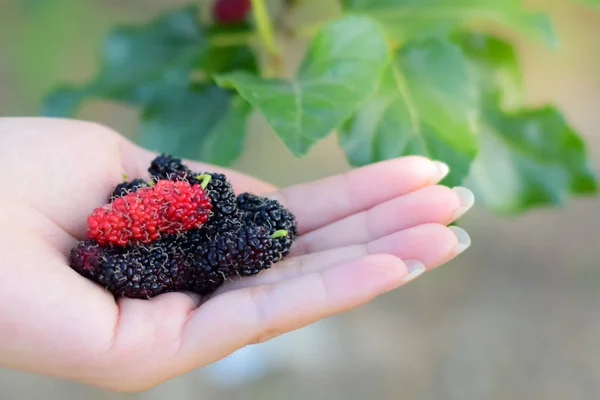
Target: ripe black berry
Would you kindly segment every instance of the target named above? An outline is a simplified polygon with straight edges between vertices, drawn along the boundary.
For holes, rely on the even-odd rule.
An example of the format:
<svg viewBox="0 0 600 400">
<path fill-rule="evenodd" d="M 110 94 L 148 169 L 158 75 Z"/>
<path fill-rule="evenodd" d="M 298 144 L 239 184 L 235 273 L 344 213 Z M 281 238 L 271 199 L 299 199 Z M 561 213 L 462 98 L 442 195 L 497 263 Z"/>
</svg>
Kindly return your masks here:
<svg viewBox="0 0 600 400">
<path fill-rule="evenodd" d="M 191 261 L 189 256 L 176 241 L 171 240 L 161 241 L 145 246 L 138 245 L 134 247 L 108 246 L 99 246 L 94 242 L 89 240 L 80 242 L 78 246 L 71 251 L 69 263 L 72 268 L 82 275 L 101 285 L 117 297 L 142 298 L 150 298 L 163 293 L 181 290 L 188 279 L 186 275 L 190 269 Z"/>
<path fill-rule="evenodd" d="M 282 251 L 284 250 L 276 239 L 272 239 L 266 228 L 254 225 L 244 227 L 236 231 L 226 231 L 213 238 L 208 238 L 200 229 L 188 235 L 190 242 L 194 243 L 191 250 L 194 254 L 194 270 L 192 274 L 194 278 L 189 289 L 205 294 L 221 285 L 227 277 L 238 275 L 243 276 L 253 275 L 271 267 L 275 263 L 280 261 L 283 257 Z"/>
<path fill-rule="evenodd" d="M 210 175 L 211 179 L 206 187 L 212 206 L 211 215 L 204 226 L 210 235 L 214 235 L 226 231 L 236 230 L 242 227 L 241 215 L 236 202 L 236 196 L 234 191 L 226 176 L 218 173 L 205 173 L 201 175 Z"/>
<path fill-rule="evenodd" d="M 177 178 L 182 179 L 189 179 L 195 176 L 191 170 L 190 170 L 183 164 L 181 159 L 165 154 L 161 154 L 152 161 L 148 171 L 155 180 L 165 179 L 178 180 Z M 192 184 L 197 182 L 189 182 Z"/>
<path fill-rule="evenodd" d="M 237 199 L 238 208 L 242 211 L 244 223 L 248 225 L 254 224 L 266 227 L 271 235 L 277 231 L 286 230 L 288 235 L 275 239 L 280 245 L 283 256 L 287 256 L 295 239 L 298 237 L 298 230 L 295 216 L 287 209 L 277 201 L 249 193 L 242 193 Z"/>
<path fill-rule="evenodd" d="M 135 192 L 140 188 L 147 187 L 147 182 L 141 179 L 136 179 L 129 182 L 125 181 L 116 186 L 113 192 L 110 197 L 109 201 L 112 202 L 115 198 L 124 196 L 131 192 Z"/>
</svg>

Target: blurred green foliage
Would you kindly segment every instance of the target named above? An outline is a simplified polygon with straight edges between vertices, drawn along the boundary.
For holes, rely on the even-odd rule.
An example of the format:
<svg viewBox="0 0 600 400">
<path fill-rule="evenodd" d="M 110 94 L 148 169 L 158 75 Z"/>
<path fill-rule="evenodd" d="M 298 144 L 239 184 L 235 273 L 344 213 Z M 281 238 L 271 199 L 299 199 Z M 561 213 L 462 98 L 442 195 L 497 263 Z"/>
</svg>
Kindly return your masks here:
<svg viewBox="0 0 600 400">
<path fill-rule="evenodd" d="M 56 0 L 50 1 L 28 0 L 16 1 L 18 14 L 11 18 L 4 19 L 15 21 L 17 29 L 11 29 L 10 40 L 17 45 L 8 47 L 13 51 L 9 55 L 14 61 L 22 78 L 21 82 L 26 103 L 38 102 L 40 97 L 56 86 L 56 76 L 69 76 L 66 70 L 72 65 L 81 64 L 94 53 L 97 49 L 89 49 L 87 35 L 100 32 L 107 28 L 113 18 L 105 12 L 100 12 L 97 4 L 90 0 Z M 81 23 L 85 20 L 85 34 L 81 34 L 82 29 Z M 77 52 L 70 51 L 77 47 Z"/>
<path fill-rule="evenodd" d="M 552 46 L 558 43 L 547 15 L 529 11 L 520 0 L 344 0 L 328 21 L 316 25 L 294 27 L 292 31 L 312 34 L 312 39 L 296 75 L 286 79 L 280 68 L 286 56 L 271 33 L 278 29 L 288 36 L 290 30 L 279 18 L 272 20 L 262 12 L 236 26 L 224 26 L 217 21 L 202 19 L 198 8 L 193 5 L 166 13 L 136 27 L 115 27 L 105 40 L 98 74 L 86 84 L 60 86 L 44 100 L 43 113 L 50 116 L 74 116 L 87 99 L 107 99 L 139 107 L 142 111 L 138 142 L 153 149 L 224 165 L 234 162 L 244 149 L 246 120 L 253 110 L 259 111 L 293 154 L 301 157 L 328 134 L 335 131 L 351 165 L 358 166 L 408 154 L 422 154 L 448 163 L 452 171 L 444 183 L 455 185 L 463 184 L 472 188 L 489 208 L 500 213 L 517 212 L 548 204 L 560 204 L 571 195 L 596 193 L 596 181 L 589 168 L 584 142 L 558 109 L 552 105 L 531 109 L 524 104 L 519 63 L 511 42 L 473 26 L 480 21 L 485 26 L 497 24 L 521 34 L 535 37 Z M 319 8 L 319 3 L 299 0 L 280 4 L 289 9 L 301 6 Z M 600 5 L 597 0 L 587 0 L 590 5 Z"/>
</svg>

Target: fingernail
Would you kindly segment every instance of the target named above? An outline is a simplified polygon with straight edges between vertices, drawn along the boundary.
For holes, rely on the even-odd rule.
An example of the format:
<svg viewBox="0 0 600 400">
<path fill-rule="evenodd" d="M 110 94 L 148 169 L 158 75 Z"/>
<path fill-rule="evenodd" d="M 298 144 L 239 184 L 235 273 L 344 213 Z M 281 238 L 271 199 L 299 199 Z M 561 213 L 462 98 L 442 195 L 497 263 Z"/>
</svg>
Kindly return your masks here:
<svg viewBox="0 0 600 400">
<path fill-rule="evenodd" d="M 432 161 L 435 166 L 437 170 L 437 177 L 438 181 L 440 181 L 447 176 L 450 170 L 449 166 L 445 163 L 440 161 Z"/>
<path fill-rule="evenodd" d="M 456 193 L 460 201 L 460 206 L 455 211 L 452 217 L 454 221 L 465 214 L 468 210 L 472 208 L 475 202 L 475 197 L 472 191 L 467 188 L 463 187 L 454 187 L 452 190 Z"/>
<path fill-rule="evenodd" d="M 454 254 L 459 254 L 465 251 L 471 245 L 471 241 L 470 237 L 466 231 L 456 226 L 450 226 L 449 228 L 453 233 L 457 237 L 458 243 L 453 250 Z"/>
<path fill-rule="evenodd" d="M 424 264 L 419 261 L 415 260 L 405 260 L 404 263 L 406 267 L 407 271 L 407 275 L 403 279 L 404 283 L 410 281 L 416 278 L 425 272 L 426 268 Z"/>
</svg>

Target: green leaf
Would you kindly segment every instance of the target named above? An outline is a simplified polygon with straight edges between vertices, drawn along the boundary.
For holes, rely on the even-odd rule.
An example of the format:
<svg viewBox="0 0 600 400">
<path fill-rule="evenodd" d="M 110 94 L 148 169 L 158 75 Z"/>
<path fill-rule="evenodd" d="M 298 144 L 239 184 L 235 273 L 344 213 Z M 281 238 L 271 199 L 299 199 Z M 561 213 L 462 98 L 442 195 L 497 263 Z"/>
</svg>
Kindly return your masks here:
<svg viewBox="0 0 600 400">
<path fill-rule="evenodd" d="M 217 83 L 222 86 L 235 88 L 239 94 L 261 112 L 274 130 L 293 153 L 299 156 L 305 154 L 313 144 L 341 125 L 362 103 L 376 88 L 382 72 L 389 58 L 385 34 L 378 24 L 366 17 L 348 17 L 328 25 L 313 39 L 296 78 L 291 80 L 265 80 L 246 72 L 235 72 L 217 77 Z"/>
<path fill-rule="evenodd" d="M 156 151 L 169 153 L 182 157 L 214 161 L 224 164 L 231 162 L 239 155 L 245 132 L 245 122 L 250 109 L 237 101 L 233 102 L 232 92 L 226 90 L 213 85 L 207 85 L 179 90 L 175 90 L 146 108 L 142 116 L 140 131 L 137 137 L 137 143 Z"/>
<path fill-rule="evenodd" d="M 200 85 L 191 83 L 199 77 L 198 71 L 202 70 L 205 80 L 215 73 L 227 72 L 239 68 L 256 72 L 257 64 L 255 56 L 248 46 L 241 44 L 221 48 L 209 42 L 209 35 L 229 33 L 235 28 L 215 28 L 207 33 L 201 25 L 197 8 L 192 6 L 167 13 L 144 25 L 137 27 L 120 27 L 113 30 L 105 41 L 101 69 L 97 77 L 82 87 L 62 86 L 49 95 L 44 103 L 43 114 L 50 116 L 73 116 L 85 99 L 94 98 L 110 99 L 142 106 L 142 119 L 137 141 L 147 147 L 189 158 L 200 158 L 224 165 L 230 163 L 240 155 L 245 135 L 245 121 L 252 107 L 232 93 L 213 85 Z M 235 27 L 237 33 L 248 33 L 248 27 Z"/>
<path fill-rule="evenodd" d="M 480 139 L 480 153 L 471 168 L 471 173 L 466 183 L 475 192 L 478 202 L 498 212 L 513 213 L 546 204 L 556 205 L 562 203 L 569 194 L 583 194 L 596 192 L 595 179 L 588 165 L 586 148 L 582 140 L 557 109 L 553 107 L 544 107 L 536 109 L 526 109 L 522 104 L 522 88 L 517 56 L 511 44 L 500 39 L 486 35 L 462 33 L 458 40 L 470 61 L 471 70 L 478 83 L 480 102 L 480 121 L 482 128 Z"/>
<path fill-rule="evenodd" d="M 174 87 L 183 88 L 188 84 L 190 74 L 205 51 L 206 39 L 198 17 L 199 13 L 197 7 L 190 6 L 167 13 L 148 24 L 137 27 L 117 27 L 108 35 L 103 46 L 101 71 L 94 80 L 79 90 L 87 96 L 75 96 L 76 89 L 63 90 L 53 93 L 49 96 L 50 105 L 44 105 L 44 109 L 57 110 L 73 113 L 86 97 L 97 97 L 123 101 L 133 104 L 147 104 L 173 90 Z M 61 110 L 51 103 L 70 103 L 70 107 Z M 77 104 L 71 100 L 79 99 Z"/>
<path fill-rule="evenodd" d="M 205 73 L 210 77 L 216 74 L 231 72 L 239 69 L 254 73 L 258 72 L 258 64 L 254 53 L 251 48 L 244 46 L 235 46 L 233 47 L 214 47 L 207 51 L 200 66 Z"/>
<path fill-rule="evenodd" d="M 254 33 L 254 28 L 248 24 L 245 23 L 241 25 L 225 26 L 218 25 L 210 27 L 207 33 L 210 37 L 209 49 L 204 54 L 201 60 L 199 67 L 210 77 L 216 74 L 230 72 L 239 69 L 254 73 L 258 72 L 258 62 L 253 50 L 245 43 Z M 242 44 L 238 43 L 241 39 Z"/>
<path fill-rule="evenodd" d="M 243 151 L 247 119 L 252 109 L 251 105 L 247 102 L 239 97 L 235 97 L 231 102 L 230 106 L 226 113 L 212 128 L 207 134 L 205 139 L 200 149 L 200 159 L 206 162 L 222 166 L 229 166 L 240 156 Z"/>
<path fill-rule="evenodd" d="M 490 35 L 475 33 L 460 32 L 454 35 L 454 39 L 459 45 L 464 53 L 468 56 L 470 64 L 470 72 L 478 87 L 481 101 L 485 98 L 500 96 L 505 107 L 520 107 L 524 100 L 522 76 L 516 51 L 511 43 Z"/>
<path fill-rule="evenodd" d="M 348 11 L 367 14 L 380 20 L 395 37 L 408 39 L 425 35 L 430 35 L 435 32 L 446 33 L 466 22 L 477 21 L 496 21 L 519 31 L 533 34 L 541 37 L 554 46 L 556 41 L 550 20 L 545 15 L 528 12 L 520 0 L 426 0 L 343 0 L 344 8 Z"/>
<path fill-rule="evenodd" d="M 569 194 L 582 194 L 595 193 L 597 189 L 595 179 L 587 164 L 585 144 L 557 109 L 550 107 L 507 113 L 502 112 L 497 105 L 488 104 L 484 113 L 485 125 L 480 140 L 480 155 L 473 164 L 467 185 L 473 189 L 480 203 L 498 212 L 516 212 L 542 205 L 558 205 L 563 203 Z"/>
<path fill-rule="evenodd" d="M 244 43 L 238 43 L 242 38 L 244 42 L 248 40 L 248 37 L 254 34 L 253 28 L 249 26 L 244 25 L 240 26 L 214 26 L 210 28 L 208 32 L 210 41 L 209 46 L 200 61 L 198 67 L 203 70 L 207 77 L 211 78 L 216 74 L 231 72 L 237 70 L 243 70 L 254 73 L 258 72 L 258 61 L 253 49 Z"/>
<path fill-rule="evenodd" d="M 448 184 L 460 184 L 469 171 L 469 167 L 477 152 L 477 139 L 473 127 L 473 118 L 477 108 L 473 87 L 468 75 L 467 62 L 457 46 L 445 40 L 430 39 L 409 43 L 398 52 L 393 62 L 386 71 L 378 90 L 340 130 L 340 142 L 351 164 L 364 165 L 378 161 L 411 154 L 419 154 L 444 161 L 450 165 L 452 174 L 446 179 Z"/>
<path fill-rule="evenodd" d="M 193 67 L 204 51 L 205 41 L 203 30 L 198 18 L 199 12 L 196 7 L 190 6 L 166 14 L 144 26 L 138 27 L 120 27 L 113 30 L 104 42 L 102 69 L 98 77 L 92 85 L 96 88 L 96 92 L 108 97 L 133 103 L 146 103 L 161 96 L 163 90 L 169 91 L 174 86 L 186 86 Z"/>
</svg>

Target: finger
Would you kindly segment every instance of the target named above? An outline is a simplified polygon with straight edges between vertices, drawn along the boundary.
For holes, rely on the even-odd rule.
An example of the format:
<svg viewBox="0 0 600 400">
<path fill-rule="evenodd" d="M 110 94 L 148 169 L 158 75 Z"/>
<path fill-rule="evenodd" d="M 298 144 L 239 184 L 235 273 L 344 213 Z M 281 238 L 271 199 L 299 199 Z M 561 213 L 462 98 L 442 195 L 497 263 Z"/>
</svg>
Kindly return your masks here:
<svg viewBox="0 0 600 400">
<path fill-rule="evenodd" d="M 423 264 L 428 271 L 451 260 L 470 246 L 470 238 L 465 231 L 457 227 L 448 227 L 437 224 L 426 224 L 404 230 L 373 241 L 367 244 L 354 245 L 291 258 L 260 274 L 250 277 L 237 278 L 230 281 L 213 295 L 217 296 L 224 292 L 252 286 L 256 286 L 275 283 L 284 280 L 293 279 L 302 275 L 316 272 L 344 262 L 349 262 L 370 255 L 384 254 L 391 255 L 403 260 L 416 260 Z"/>
<path fill-rule="evenodd" d="M 331 177 L 312 183 L 292 186 L 272 194 L 271 197 L 278 200 L 292 211 L 297 217 L 300 233 L 303 234 L 329 224 L 347 216 L 370 208 L 380 203 L 429 185 L 437 183 L 448 171 L 448 167 L 444 163 L 434 162 L 421 156 L 410 156 L 378 163 L 350 171 L 344 174 Z"/>
<path fill-rule="evenodd" d="M 312 253 L 355 244 L 367 243 L 395 232 L 422 224 L 435 223 L 445 225 L 457 219 L 472 207 L 475 200 L 472 192 L 465 188 L 459 187 L 452 189 L 442 186 L 429 186 L 378 205 L 366 211 L 355 214 L 299 237 L 294 245 L 292 256 Z"/>
<path fill-rule="evenodd" d="M 246 345 L 261 342 L 281 334 L 315 322 L 323 318 L 358 306 L 381 294 L 400 286 L 410 273 L 403 262 L 392 256 L 379 255 L 365 257 L 342 265 L 275 284 L 238 290 L 213 298 L 193 313 L 183 333 L 183 345 L 180 354 L 183 359 L 187 360 L 188 368 L 192 368 L 196 359 L 201 355 L 210 361 L 217 360 Z"/>
</svg>

